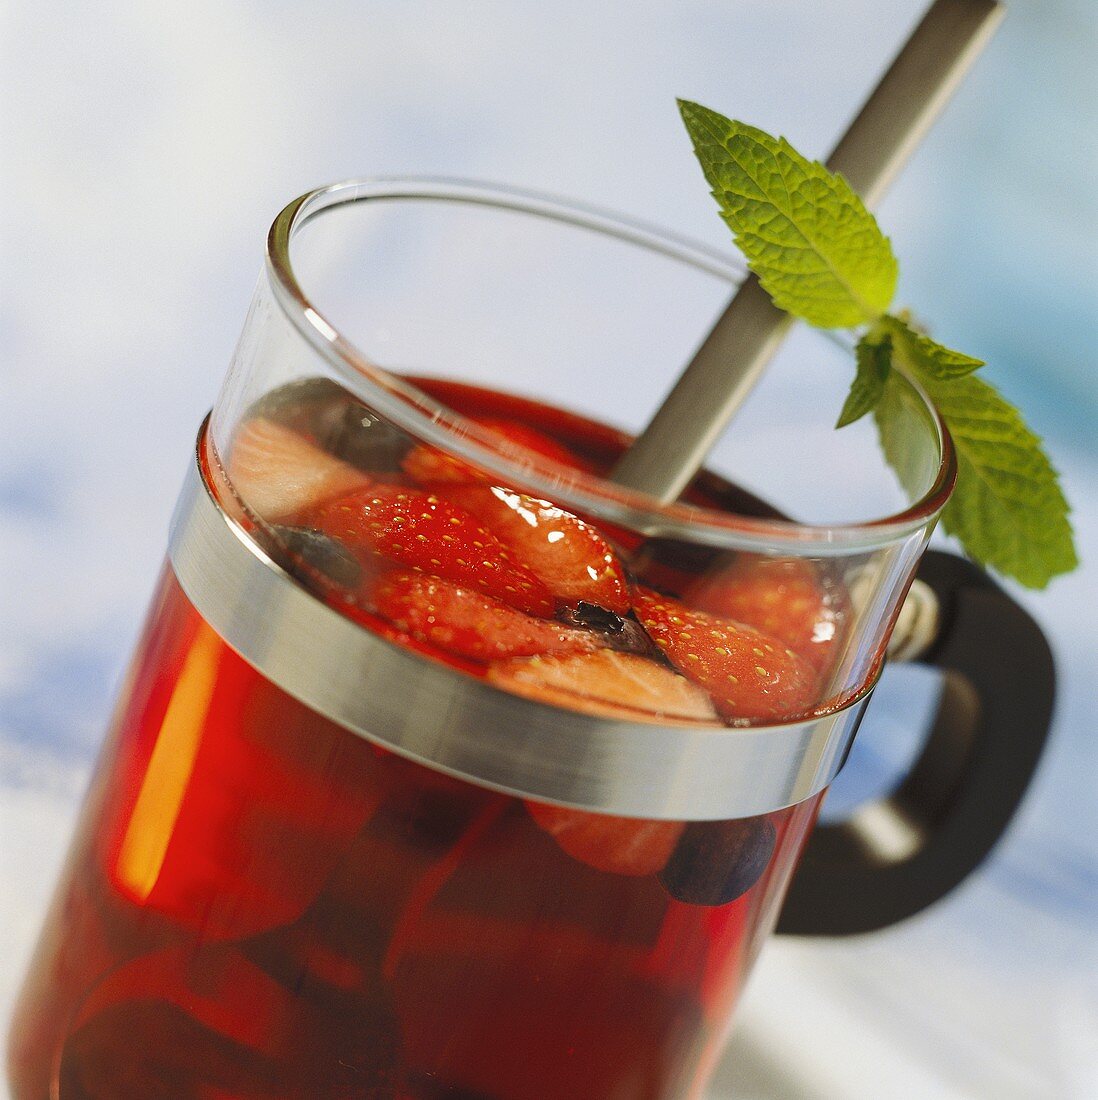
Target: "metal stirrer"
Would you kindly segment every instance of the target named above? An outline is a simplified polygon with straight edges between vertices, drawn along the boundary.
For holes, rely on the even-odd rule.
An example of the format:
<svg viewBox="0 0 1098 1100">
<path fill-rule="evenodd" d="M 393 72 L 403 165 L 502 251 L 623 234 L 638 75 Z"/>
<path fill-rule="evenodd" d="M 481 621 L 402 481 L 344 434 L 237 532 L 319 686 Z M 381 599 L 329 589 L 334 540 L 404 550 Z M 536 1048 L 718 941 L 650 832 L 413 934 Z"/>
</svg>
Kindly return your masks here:
<svg viewBox="0 0 1098 1100">
<path fill-rule="evenodd" d="M 648 425 L 611 474 L 613 481 L 670 502 L 676 499 L 692 479 L 729 420 L 743 403 L 792 325 L 793 318 L 776 308 L 753 274 L 742 285 Z M 829 170 L 841 172 L 871 208 L 878 200 L 945 105 L 1005 14 L 998 0 L 935 0 L 826 162 Z"/>
</svg>

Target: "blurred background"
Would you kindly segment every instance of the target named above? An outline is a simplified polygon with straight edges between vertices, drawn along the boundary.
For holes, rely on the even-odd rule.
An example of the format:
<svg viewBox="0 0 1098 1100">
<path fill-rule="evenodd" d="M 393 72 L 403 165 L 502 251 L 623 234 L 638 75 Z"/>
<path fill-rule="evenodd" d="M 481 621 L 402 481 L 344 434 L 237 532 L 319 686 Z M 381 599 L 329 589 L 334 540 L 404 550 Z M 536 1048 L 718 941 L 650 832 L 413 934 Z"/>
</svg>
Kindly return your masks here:
<svg viewBox="0 0 1098 1100">
<path fill-rule="evenodd" d="M 319 0 L 315 3 L 107 0 L 54 7 L 10 0 L 0 17 L 0 418 L 0 1000 L 3 1030 L 165 546 L 167 523 L 198 423 L 214 398 L 248 306 L 269 221 L 288 199 L 317 184 L 353 175 L 432 173 L 489 179 L 584 198 L 722 246 L 728 243 L 679 123 L 673 97 L 683 95 L 786 136 L 804 153 L 824 157 L 924 9 L 920 0 L 763 0 L 524 4 Z M 986 376 L 1022 407 L 1051 450 L 1073 505 L 1083 568 L 1040 593 L 1015 593 L 1051 636 L 1062 684 L 1051 748 L 1019 816 L 988 863 L 948 899 L 895 929 L 838 942 L 774 940 L 759 964 L 712 1095 L 760 1098 L 1060 1098 L 1098 1095 L 1098 808 L 1096 574 L 1090 552 L 1098 532 L 1098 396 L 1094 360 L 1098 337 L 1098 9 L 1088 0 L 1013 0 L 1003 29 L 878 212 L 901 260 L 901 294 L 947 343 L 989 360 Z M 889 671 L 831 804 L 841 807 L 894 782 L 911 748 L 910 717 L 933 690 L 907 670 Z"/>
</svg>

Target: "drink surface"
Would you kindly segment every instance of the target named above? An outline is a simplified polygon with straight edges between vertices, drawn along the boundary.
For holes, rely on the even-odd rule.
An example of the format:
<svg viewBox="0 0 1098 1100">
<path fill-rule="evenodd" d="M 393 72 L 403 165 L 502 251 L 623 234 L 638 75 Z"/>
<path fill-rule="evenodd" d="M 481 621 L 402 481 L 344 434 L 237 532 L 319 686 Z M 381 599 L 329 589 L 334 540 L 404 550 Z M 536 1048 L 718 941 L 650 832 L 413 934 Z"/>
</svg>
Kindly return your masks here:
<svg viewBox="0 0 1098 1100">
<path fill-rule="evenodd" d="M 825 560 L 732 552 L 668 538 L 650 538 L 617 524 L 591 520 L 507 484 L 379 419 L 335 384 L 317 379 L 268 394 L 237 427 L 226 457 L 212 456 L 211 469 L 243 523 L 279 562 L 338 609 L 380 634 L 513 691 L 564 706 L 625 717 L 745 725 L 789 721 L 834 706 L 844 691 L 833 680 L 850 615 L 845 587 Z M 560 475 L 607 475 L 629 440 L 602 425 L 535 402 L 452 382 L 416 379 L 421 388 L 461 413 L 513 458 L 553 463 Z M 703 475 L 686 499 L 714 510 L 771 518 L 777 514 L 756 498 L 710 475 Z"/>
<path fill-rule="evenodd" d="M 265 679 L 216 636 L 167 571 L 162 582 L 21 1004 L 10 1051 L 15 1098 L 452 1097 L 510 1100 L 674 1098 L 691 1093 L 713 1059 L 744 975 L 770 926 L 820 799 L 751 819 L 689 823 L 616 818 L 499 794 L 403 759 L 324 719 Z M 326 382 L 274 395 L 241 424 L 225 466 L 238 500 L 224 501 L 276 558 L 319 596 L 385 637 L 523 695 L 596 713 L 683 723 L 747 723 L 792 718 L 821 706 L 843 626 L 843 601 L 823 571 L 800 562 L 685 552 L 606 529 L 484 478 L 452 457 L 401 437 Z M 616 433 L 532 404 L 460 387 L 438 387 L 446 400 L 504 438 L 563 464 L 605 472 L 624 443 Z"/>
</svg>

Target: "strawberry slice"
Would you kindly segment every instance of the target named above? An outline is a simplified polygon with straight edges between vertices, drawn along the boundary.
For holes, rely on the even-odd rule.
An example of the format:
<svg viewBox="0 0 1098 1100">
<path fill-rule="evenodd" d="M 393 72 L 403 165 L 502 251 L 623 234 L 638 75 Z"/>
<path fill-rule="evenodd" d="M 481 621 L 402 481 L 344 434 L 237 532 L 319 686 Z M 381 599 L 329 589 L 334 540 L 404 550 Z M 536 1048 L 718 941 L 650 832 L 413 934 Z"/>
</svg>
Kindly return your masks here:
<svg viewBox="0 0 1098 1100">
<path fill-rule="evenodd" d="M 644 876 L 660 872 L 668 861 L 684 829 L 682 822 L 658 821 L 598 814 L 526 800 L 525 805 L 536 824 L 553 838 L 561 849 L 570 856 L 600 871 L 629 876 Z"/>
<path fill-rule="evenodd" d="M 644 588 L 636 589 L 634 605 L 638 618 L 672 664 L 707 691 L 721 716 L 727 720 L 750 719 L 786 719 L 803 712 L 812 704 L 815 675 L 810 665 L 774 637 L 734 621 L 689 608 L 679 601 Z"/>
<path fill-rule="evenodd" d="M 542 580 L 561 603 L 572 606 L 583 600 L 623 616 L 629 611 L 631 603 L 624 571 L 610 547 L 595 528 L 550 502 L 525 495 L 505 488 L 481 484 L 451 485 L 446 492 L 449 500 L 473 514 L 515 551 L 517 556 Z"/>
<path fill-rule="evenodd" d="M 304 509 L 367 486 L 372 479 L 362 471 L 322 450 L 294 431 L 270 419 L 259 417 L 246 421 L 238 430 L 232 444 L 227 471 L 229 479 L 243 501 L 254 513 L 271 522 L 285 521 L 294 517 Z"/>
<path fill-rule="evenodd" d="M 519 421 L 487 417 L 471 417 L 472 420 L 492 435 L 542 457 L 572 468 L 588 470 L 588 465 L 566 448 L 547 435 L 536 430 Z M 421 483 L 444 482 L 458 483 L 479 480 L 481 476 L 474 468 L 434 447 L 421 445 L 414 448 L 404 459 L 402 465 L 406 472 Z"/>
<path fill-rule="evenodd" d="M 588 469 L 587 464 L 566 447 L 548 435 L 520 421 L 506 418 L 488 417 L 475 417 L 478 424 L 511 443 L 515 444 L 544 457 L 566 466 L 581 469 Z"/>
<path fill-rule="evenodd" d="M 381 484 L 342 497 L 311 511 L 307 522 L 347 546 L 366 563 L 372 563 L 374 554 L 381 554 L 421 572 L 435 575 L 499 600 L 523 612 L 551 617 L 555 608 L 546 585 L 524 565 L 514 560 L 511 551 L 470 513 L 433 494 L 396 485 Z"/>
<path fill-rule="evenodd" d="M 797 559 L 765 558 L 742 555 L 729 566 L 704 580 L 687 594 L 689 603 L 700 610 L 747 624 L 773 636 L 820 671 L 831 661 L 842 623 L 842 616 L 834 598 L 825 588 L 811 563 Z"/>
<path fill-rule="evenodd" d="M 539 701 L 604 716 L 633 720 L 644 717 L 675 721 L 715 721 L 717 716 L 707 694 L 688 680 L 662 665 L 643 657 L 608 649 L 600 649 L 595 652 L 568 656 L 543 656 L 499 662 L 489 666 L 488 679 L 503 688 Z"/>
<path fill-rule="evenodd" d="M 374 589 L 372 600 L 377 612 L 407 634 L 458 655 L 481 661 L 511 657 L 590 651 L 597 645 L 593 632 L 572 629 L 548 620 L 534 618 L 480 592 L 445 580 L 419 573 L 398 572 L 384 577 Z"/>
<path fill-rule="evenodd" d="M 414 479 L 422 484 L 445 483 L 460 483 L 475 480 L 483 476 L 472 467 L 436 448 L 426 445 L 419 445 L 411 450 L 402 461 L 402 469 Z"/>
</svg>

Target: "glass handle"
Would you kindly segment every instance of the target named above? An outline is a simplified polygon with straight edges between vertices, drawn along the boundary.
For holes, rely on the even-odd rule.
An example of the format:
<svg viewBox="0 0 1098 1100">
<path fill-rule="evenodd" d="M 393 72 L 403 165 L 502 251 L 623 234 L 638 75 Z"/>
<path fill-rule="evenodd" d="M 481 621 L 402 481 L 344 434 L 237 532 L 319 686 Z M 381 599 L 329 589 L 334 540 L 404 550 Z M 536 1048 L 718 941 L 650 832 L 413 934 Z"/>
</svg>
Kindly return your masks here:
<svg viewBox="0 0 1098 1100">
<path fill-rule="evenodd" d="M 877 930 L 915 914 L 948 893 L 982 862 L 1009 824 L 1036 769 L 1048 735 L 1055 692 L 1054 664 L 1048 644 L 1036 622 L 975 564 L 949 553 L 927 551 L 917 574 L 932 589 L 940 602 L 941 631 L 918 662 L 940 669 L 943 679 L 940 703 L 921 754 L 900 786 L 890 796 L 859 807 L 847 821 L 818 826 L 810 839 L 777 925 L 780 933 L 810 935 L 847 935 Z"/>
</svg>

